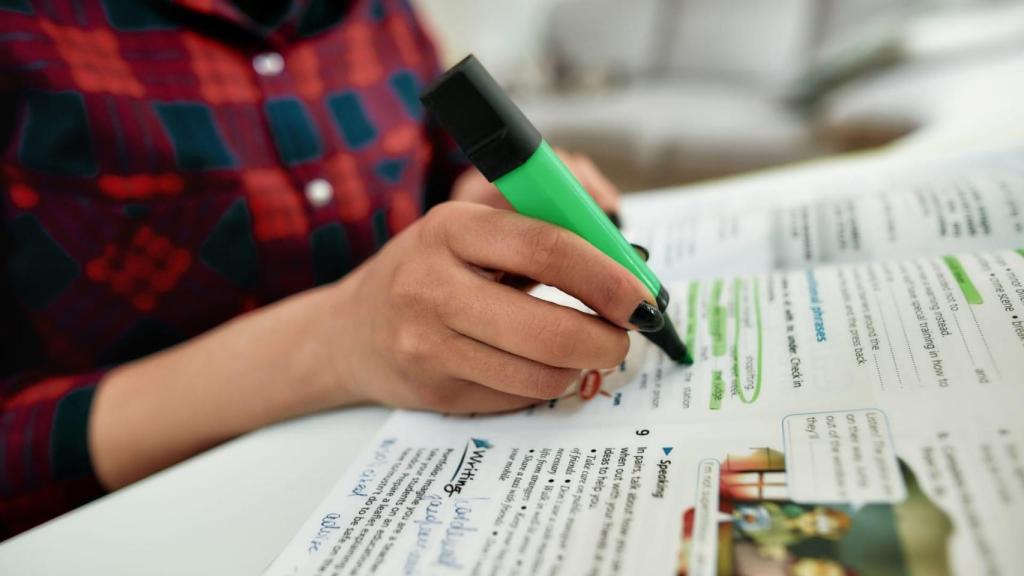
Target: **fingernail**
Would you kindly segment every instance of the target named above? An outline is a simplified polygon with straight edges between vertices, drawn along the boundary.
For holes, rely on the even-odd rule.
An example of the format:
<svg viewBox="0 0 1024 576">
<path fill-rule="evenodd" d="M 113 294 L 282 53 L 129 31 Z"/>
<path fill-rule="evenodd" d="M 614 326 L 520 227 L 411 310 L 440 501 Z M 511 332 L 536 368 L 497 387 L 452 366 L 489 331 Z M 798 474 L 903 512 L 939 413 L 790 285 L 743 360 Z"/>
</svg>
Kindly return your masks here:
<svg viewBox="0 0 1024 576">
<path fill-rule="evenodd" d="M 657 331 L 663 328 L 665 323 L 664 316 L 657 308 L 646 302 L 641 302 L 634 311 L 629 320 L 630 323 L 636 326 L 639 331 L 644 332 L 652 332 Z"/>
<path fill-rule="evenodd" d="M 611 212 L 606 215 L 617 228 L 621 229 L 621 220 L 617 212 Z"/>
<path fill-rule="evenodd" d="M 649 260 L 649 250 L 645 247 L 641 245 L 637 244 L 631 244 L 631 245 L 645 263 Z"/>
</svg>

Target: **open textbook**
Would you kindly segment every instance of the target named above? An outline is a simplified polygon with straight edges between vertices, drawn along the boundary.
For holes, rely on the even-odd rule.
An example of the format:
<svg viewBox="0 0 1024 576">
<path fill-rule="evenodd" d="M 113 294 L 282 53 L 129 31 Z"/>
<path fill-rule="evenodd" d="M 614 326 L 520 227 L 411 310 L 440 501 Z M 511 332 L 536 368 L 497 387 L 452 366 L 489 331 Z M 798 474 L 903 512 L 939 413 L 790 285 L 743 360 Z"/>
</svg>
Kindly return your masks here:
<svg viewBox="0 0 1024 576">
<path fill-rule="evenodd" d="M 618 370 L 585 372 L 565 397 L 513 414 L 469 419 L 398 411 L 267 570 L 266 575 L 359 574 L 611 574 L 680 574 L 855 575 L 868 574 L 1015 574 L 1024 563 L 1019 527 L 1024 509 L 1024 148 L 929 160 L 898 160 L 880 156 L 626 198 L 624 212 L 629 238 L 650 248 L 653 267 L 671 291 L 670 313 L 696 358 L 693 367 L 676 366 L 640 337 Z"/>
</svg>

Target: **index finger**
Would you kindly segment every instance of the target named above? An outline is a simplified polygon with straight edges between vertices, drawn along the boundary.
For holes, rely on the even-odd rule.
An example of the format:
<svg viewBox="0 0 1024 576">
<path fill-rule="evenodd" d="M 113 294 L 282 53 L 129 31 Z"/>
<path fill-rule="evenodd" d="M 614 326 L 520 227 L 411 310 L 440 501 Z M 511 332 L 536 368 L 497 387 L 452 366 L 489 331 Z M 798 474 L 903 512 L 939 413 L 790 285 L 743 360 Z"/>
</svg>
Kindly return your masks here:
<svg viewBox="0 0 1024 576">
<path fill-rule="evenodd" d="M 547 223 L 510 212 L 452 202 L 446 209 L 452 213 L 442 220 L 444 241 L 457 257 L 476 266 L 518 274 L 555 287 L 577 298 L 607 320 L 624 328 L 651 331 L 660 329 L 664 323 L 663 316 L 654 304 L 654 296 L 637 277 L 575 233 Z"/>
</svg>

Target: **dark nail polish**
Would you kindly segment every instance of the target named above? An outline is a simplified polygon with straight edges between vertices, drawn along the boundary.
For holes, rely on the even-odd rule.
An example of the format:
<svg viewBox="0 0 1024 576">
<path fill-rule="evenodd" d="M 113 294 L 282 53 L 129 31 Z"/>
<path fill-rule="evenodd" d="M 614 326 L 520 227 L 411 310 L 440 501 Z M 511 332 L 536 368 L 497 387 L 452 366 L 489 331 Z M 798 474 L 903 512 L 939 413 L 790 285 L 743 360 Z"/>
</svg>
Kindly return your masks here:
<svg viewBox="0 0 1024 576">
<path fill-rule="evenodd" d="M 646 302 L 642 302 L 634 311 L 629 319 L 630 323 L 634 325 L 642 332 L 650 332 L 657 331 L 663 328 L 665 321 L 664 316 L 657 308 Z"/>
<path fill-rule="evenodd" d="M 612 212 L 607 214 L 608 217 L 611 221 L 617 228 L 621 229 L 621 220 L 619 214 L 616 212 Z"/>
</svg>

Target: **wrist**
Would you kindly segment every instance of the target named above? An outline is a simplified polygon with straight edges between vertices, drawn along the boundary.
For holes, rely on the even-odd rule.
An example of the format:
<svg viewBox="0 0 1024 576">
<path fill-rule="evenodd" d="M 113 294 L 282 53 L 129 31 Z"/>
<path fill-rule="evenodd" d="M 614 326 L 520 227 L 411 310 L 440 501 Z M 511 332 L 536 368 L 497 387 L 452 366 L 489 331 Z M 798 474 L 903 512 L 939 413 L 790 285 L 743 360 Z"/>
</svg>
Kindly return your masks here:
<svg viewBox="0 0 1024 576">
<path fill-rule="evenodd" d="M 347 331 L 335 327 L 346 320 L 334 317 L 342 307 L 334 305 L 339 284 L 301 293 L 233 320 L 183 344 L 112 369 L 97 388 L 90 418 L 89 445 L 97 475 L 106 487 L 115 489 L 228 439 L 278 421 L 361 401 L 352 391 L 352 383 L 337 366 L 344 344 L 338 345 L 332 338 Z"/>
<path fill-rule="evenodd" d="M 293 344 L 289 362 L 292 384 L 300 389 L 295 399 L 302 405 L 297 407 L 300 414 L 369 402 L 369 398 L 363 392 L 358 379 L 357 342 L 353 339 L 364 336 L 357 317 L 354 293 L 364 268 L 357 268 L 337 282 L 310 290 L 297 297 L 300 301 L 295 304 L 302 309 L 292 315 L 302 327 Z"/>
</svg>

